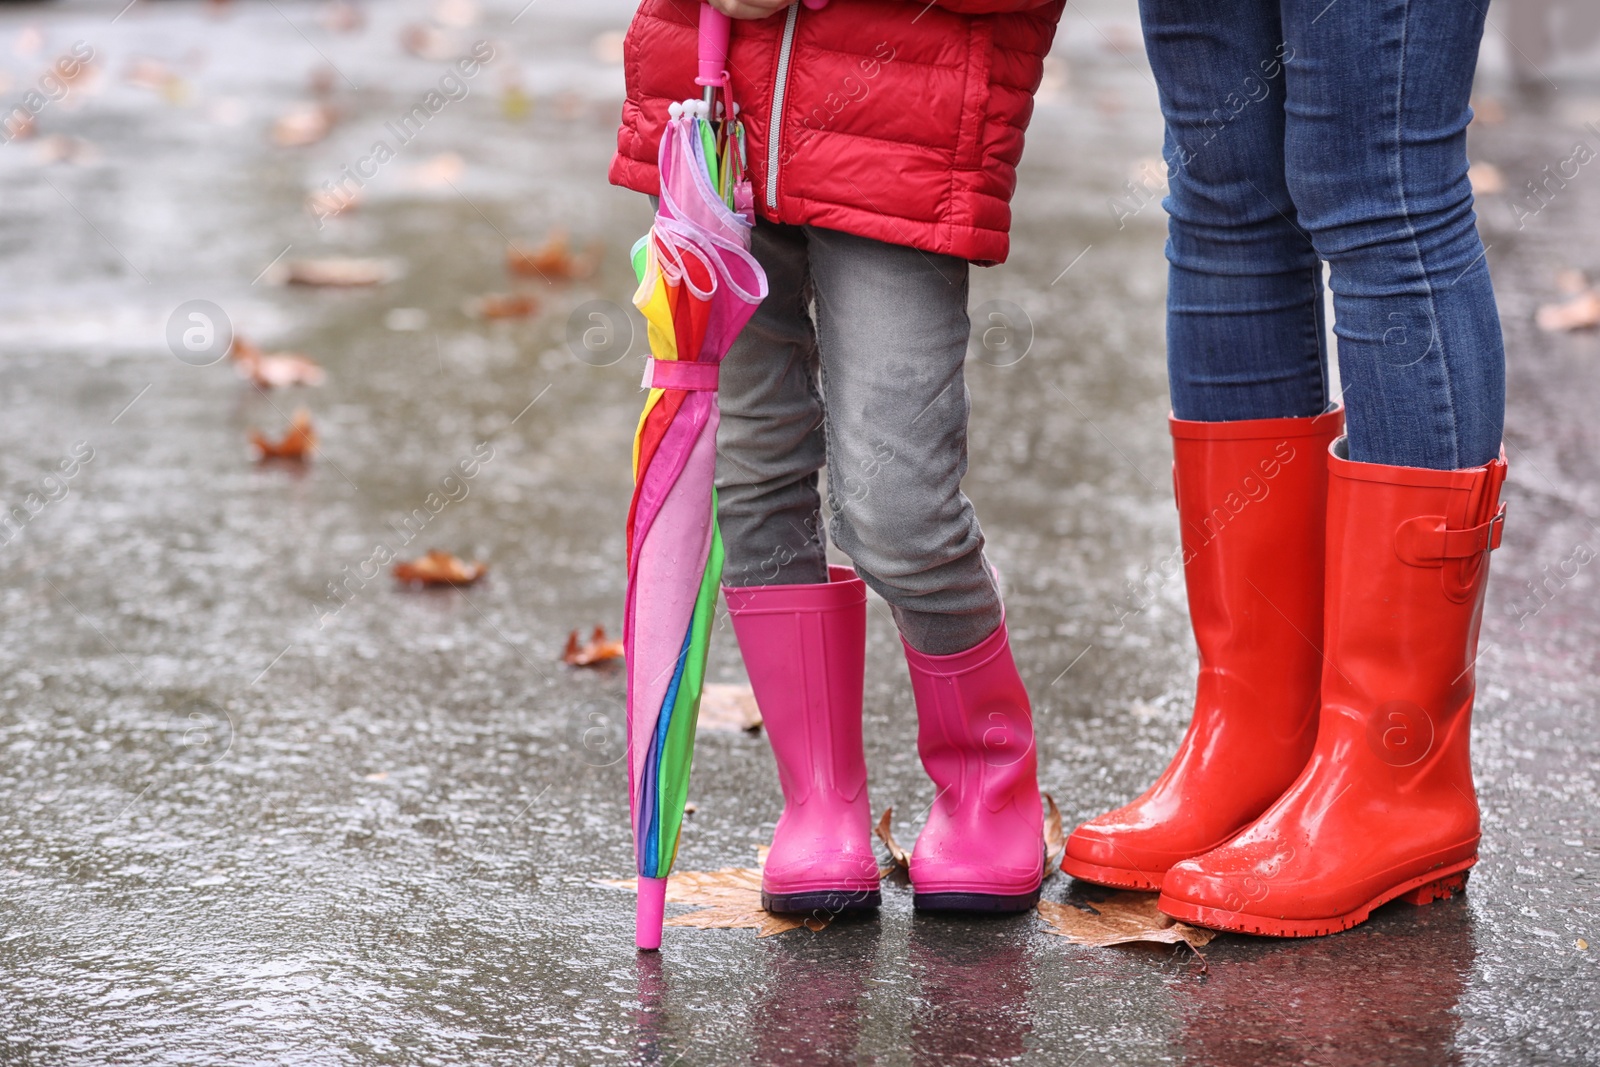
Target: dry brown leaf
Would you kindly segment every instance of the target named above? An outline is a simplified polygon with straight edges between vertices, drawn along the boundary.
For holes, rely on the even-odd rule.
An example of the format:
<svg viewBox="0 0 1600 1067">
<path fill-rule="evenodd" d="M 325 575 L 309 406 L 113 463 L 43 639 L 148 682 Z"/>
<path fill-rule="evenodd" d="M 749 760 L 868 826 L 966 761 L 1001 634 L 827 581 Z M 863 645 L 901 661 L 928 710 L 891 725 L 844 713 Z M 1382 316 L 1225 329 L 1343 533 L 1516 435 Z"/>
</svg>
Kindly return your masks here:
<svg viewBox="0 0 1600 1067">
<path fill-rule="evenodd" d="M 624 61 L 624 32 L 619 30 L 607 30 L 592 38 L 590 46 L 592 56 L 601 63 L 610 66 L 621 66 Z"/>
<path fill-rule="evenodd" d="M 748 686 L 708 683 L 703 686 L 697 724 L 697 730 L 736 732 L 760 730 L 762 718 L 752 689 Z"/>
<path fill-rule="evenodd" d="M 358 5 L 347 0 L 331 0 L 323 4 L 318 16 L 320 24 L 328 31 L 341 33 L 354 32 L 363 28 L 366 20 L 364 13 Z"/>
<path fill-rule="evenodd" d="M 1183 943 L 1196 950 L 1216 937 L 1216 932 L 1180 923 L 1157 909 L 1157 894 L 1128 891 L 1112 891 L 1104 899 L 1078 905 L 1041 900 L 1037 907 L 1050 932 L 1078 944 L 1101 947 L 1140 942 L 1167 944 Z"/>
<path fill-rule="evenodd" d="M 1600 327 L 1600 289 L 1592 289 L 1564 302 L 1540 306 L 1536 314 L 1536 323 L 1541 330 L 1549 332 L 1572 331 Z"/>
<path fill-rule="evenodd" d="M 539 305 L 537 300 L 530 295 L 514 293 L 489 293 L 470 301 L 466 305 L 467 313 L 472 317 L 487 320 L 499 320 L 529 317 L 538 311 Z"/>
<path fill-rule="evenodd" d="M 624 647 L 622 642 L 607 638 L 604 627 L 596 625 L 587 644 L 580 644 L 577 629 L 570 632 L 561 660 L 568 665 L 585 667 L 598 665 L 616 659 L 622 658 L 624 654 Z"/>
<path fill-rule="evenodd" d="M 1469 166 L 1468 176 L 1471 187 L 1475 195 L 1480 196 L 1498 195 L 1506 191 L 1507 183 L 1502 171 L 1492 163 L 1480 162 Z"/>
<path fill-rule="evenodd" d="M 288 283 L 312 286 L 345 287 L 367 286 L 381 284 L 394 279 L 398 273 L 395 263 L 391 260 L 345 257 L 292 260 L 287 265 L 285 279 Z"/>
<path fill-rule="evenodd" d="M 136 57 L 130 64 L 124 76 L 127 83 L 137 87 L 159 92 L 166 92 L 170 83 L 182 80 L 167 64 L 150 57 Z"/>
<path fill-rule="evenodd" d="M 488 570 L 487 564 L 475 561 L 469 564 L 450 553 L 435 549 L 414 560 L 396 562 L 391 570 L 393 575 L 398 581 L 434 586 L 442 585 L 463 586 L 472 584 L 480 579 Z"/>
<path fill-rule="evenodd" d="M 576 254 L 572 251 L 569 238 L 565 231 L 556 230 L 541 245 L 531 251 L 512 245 L 506 251 L 506 268 L 513 276 L 536 277 L 549 281 L 585 278 L 593 274 L 600 257 L 601 247 L 596 241 L 584 254 Z"/>
<path fill-rule="evenodd" d="M 893 807 L 885 808 L 875 828 L 875 834 L 885 845 L 890 855 L 891 867 L 880 870 L 880 878 L 895 870 L 909 871 L 910 854 L 894 839 L 891 829 Z"/>
<path fill-rule="evenodd" d="M 318 386 L 324 382 L 326 375 L 322 367 L 308 357 L 297 353 L 265 353 L 257 346 L 242 337 L 236 336 L 228 353 L 239 375 L 261 388 L 286 387 L 299 385 Z"/>
<path fill-rule="evenodd" d="M 758 937 L 767 937 L 804 927 L 815 932 L 828 927 L 830 919 L 773 914 L 762 909 L 760 899 L 762 873 L 760 868 L 737 868 L 732 867 L 706 872 L 686 871 L 669 874 L 665 899 L 670 903 L 693 905 L 700 910 L 666 918 L 664 925 L 705 929 L 756 929 Z M 606 885 L 637 892 L 637 879 L 604 880 Z"/>
<path fill-rule="evenodd" d="M 1586 292 L 1590 287 L 1587 275 L 1583 271 L 1568 267 L 1557 272 L 1555 281 L 1558 292 L 1566 296 L 1575 296 Z"/>
<path fill-rule="evenodd" d="M 468 28 L 479 22 L 480 12 L 476 0 L 435 0 L 432 13 L 433 20 L 443 26 L 459 28 Z"/>
<path fill-rule="evenodd" d="M 1065 838 L 1063 832 L 1061 814 L 1051 794 L 1045 793 L 1042 798 L 1046 805 L 1045 812 L 1044 839 L 1046 851 L 1044 871 L 1046 878 L 1056 869 L 1065 848 Z"/>
<path fill-rule="evenodd" d="M 336 115 L 331 107 L 322 103 L 299 103 L 278 117 L 273 124 L 271 135 L 275 144 L 285 147 L 300 147 L 316 143 L 324 139 L 331 130 Z"/>
<path fill-rule="evenodd" d="M 456 36 L 437 27 L 414 22 L 402 28 L 400 38 L 401 47 L 411 55 L 431 61 L 440 62 L 457 58 L 463 52 Z"/>
<path fill-rule="evenodd" d="M 319 220 L 335 217 L 359 207 L 364 200 L 364 192 L 358 188 L 350 189 L 339 188 L 331 190 L 314 190 L 307 194 L 306 205 L 308 211 Z"/>
<path fill-rule="evenodd" d="M 462 179 L 466 169 L 466 161 L 456 152 L 443 152 L 407 170 L 406 175 L 408 183 L 417 188 L 426 189 L 436 189 L 448 187 Z"/>
<path fill-rule="evenodd" d="M 304 461 L 317 444 L 317 435 L 312 425 L 309 413 L 304 407 L 295 412 L 289 429 L 281 439 L 274 441 L 267 439 L 259 430 L 250 431 L 251 440 L 258 451 L 258 458 L 262 460 L 278 459 Z"/>
<path fill-rule="evenodd" d="M 91 141 L 82 138 L 60 134 L 55 134 L 42 139 L 35 148 L 36 158 L 42 163 L 48 164 L 63 163 L 85 165 L 96 161 L 100 154 Z"/>
</svg>

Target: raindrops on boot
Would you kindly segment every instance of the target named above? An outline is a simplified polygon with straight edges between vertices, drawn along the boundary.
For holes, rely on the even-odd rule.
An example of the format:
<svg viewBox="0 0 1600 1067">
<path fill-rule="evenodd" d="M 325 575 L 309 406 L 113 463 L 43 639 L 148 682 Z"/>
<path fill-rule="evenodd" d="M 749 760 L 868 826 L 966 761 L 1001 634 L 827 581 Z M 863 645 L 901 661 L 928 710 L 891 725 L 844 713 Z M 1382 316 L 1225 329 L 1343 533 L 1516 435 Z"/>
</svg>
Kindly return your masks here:
<svg viewBox="0 0 1600 1067">
<path fill-rule="evenodd" d="M 1152 787 L 1130 803 L 1079 826 L 1070 837 L 1060 866 L 1066 874 L 1102 885 L 1156 891 L 1170 866 L 1220 845 L 1260 815 L 1290 786 L 1310 755 L 1316 736 L 1323 600 L 1327 481 L 1326 449 L 1342 429 L 1342 410 L 1320 416 L 1207 423 L 1170 419 L 1174 448 L 1173 472 L 1188 603 L 1200 664 L 1193 718 L 1174 758 Z"/>
<path fill-rule="evenodd" d="M 1174 865 L 1163 878 L 1159 908 L 1179 920 L 1231 931 L 1276 936 L 1316 936 L 1350 928 L 1391 899 L 1422 905 L 1461 890 L 1478 855 L 1479 814 L 1470 767 L 1469 736 L 1478 643 L 1491 552 L 1500 542 L 1504 510 L 1498 499 L 1507 468 L 1504 456 L 1482 467 L 1444 471 L 1351 462 L 1340 440 L 1331 450 L 1327 541 L 1327 595 L 1319 729 L 1312 757 L 1289 791 L 1258 819 L 1222 847 Z"/>
</svg>

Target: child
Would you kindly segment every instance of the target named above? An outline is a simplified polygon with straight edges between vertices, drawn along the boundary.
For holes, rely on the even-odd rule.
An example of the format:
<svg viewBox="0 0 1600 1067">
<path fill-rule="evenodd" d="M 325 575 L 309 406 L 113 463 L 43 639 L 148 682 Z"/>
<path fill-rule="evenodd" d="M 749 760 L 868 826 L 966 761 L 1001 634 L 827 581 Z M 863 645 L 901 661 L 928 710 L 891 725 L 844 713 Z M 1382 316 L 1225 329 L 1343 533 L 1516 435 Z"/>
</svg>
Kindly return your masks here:
<svg viewBox="0 0 1600 1067">
<path fill-rule="evenodd" d="M 1000 595 L 971 503 L 959 488 L 966 467 L 968 267 L 1002 262 L 1008 252 L 1009 202 L 1035 88 L 1065 0 L 839 0 L 819 9 L 767 0 L 716 0 L 735 20 L 727 65 L 744 123 L 757 214 L 752 249 L 768 275 L 770 294 L 721 365 L 717 481 L 730 615 L 776 757 L 785 804 L 763 875 L 763 905 L 773 911 L 862 910 L 879 904 L 862 741 L 866 585 L 886 598 L 901 631 L 919 717 L 919 753 L 939 792 L 910 860 L 915 906 L 926 910 L 1022 911 L 1036 903 L 1043 872 L 1042 822 L 1029 701 L 1010 652 Z M 670 103 L 695 95 L 697 0 L 644 0 L 626 40 L 627 99 L 610 180 L 643 193 L 658 193 L 657 148 Z M 829 469 L 830 533 L 856 569 L 827 567 L 817 474 Z"/>
</svg>

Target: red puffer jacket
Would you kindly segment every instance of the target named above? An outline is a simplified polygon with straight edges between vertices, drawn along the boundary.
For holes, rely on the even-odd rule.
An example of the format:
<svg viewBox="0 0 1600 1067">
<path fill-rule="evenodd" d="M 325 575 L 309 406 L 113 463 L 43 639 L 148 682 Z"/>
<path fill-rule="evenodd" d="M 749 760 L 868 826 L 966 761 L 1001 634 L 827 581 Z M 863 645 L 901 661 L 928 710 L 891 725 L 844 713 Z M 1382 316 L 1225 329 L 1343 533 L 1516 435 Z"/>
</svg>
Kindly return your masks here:
<svg viewBox="0 0 1600 1067">
<path fill-rule="evenodd" d="M 743 115 L 758 214 L 780 223 L 810 224 L 988 264 L 1002 262 L 1008 253 L 1009 203 L 1042 65 L 1066 0 L 937 0 L 927 5 L 906 0 L 835 0 L 819 11 L 797 4 L 764 20 L 735 20 L 729 56 L 733 93 Z M 658 193 L 657 148 L 671 102 L 700 95 L 694 84 L 699 0 L 643 0 L 625 42 L 627 94 L 610 181 L 640 192 Z"/>
</svg>

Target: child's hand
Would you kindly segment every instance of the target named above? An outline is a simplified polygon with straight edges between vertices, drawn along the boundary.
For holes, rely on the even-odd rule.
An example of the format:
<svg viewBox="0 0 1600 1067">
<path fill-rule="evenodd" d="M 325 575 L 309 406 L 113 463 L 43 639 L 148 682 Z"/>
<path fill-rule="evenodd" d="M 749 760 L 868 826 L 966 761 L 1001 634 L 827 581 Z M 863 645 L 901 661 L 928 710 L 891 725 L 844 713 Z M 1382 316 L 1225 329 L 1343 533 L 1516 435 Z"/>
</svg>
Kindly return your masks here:
<svg viewBox="0 0 1600 1067">
<path fill-rule="evenodd" d="M 793 0 L 707 0 L 714 8 L 732 18 L 753 20 L 766 18 L 787 8 Z"/>
</svg>

